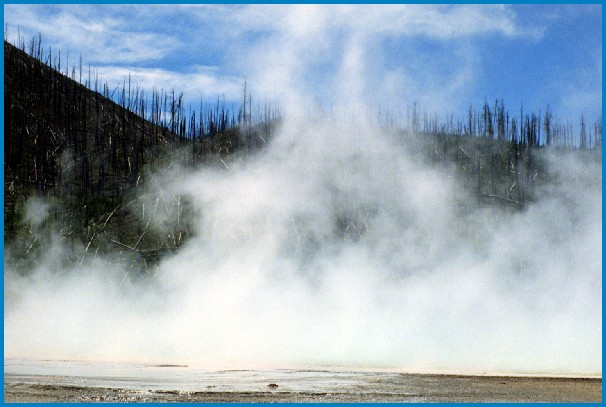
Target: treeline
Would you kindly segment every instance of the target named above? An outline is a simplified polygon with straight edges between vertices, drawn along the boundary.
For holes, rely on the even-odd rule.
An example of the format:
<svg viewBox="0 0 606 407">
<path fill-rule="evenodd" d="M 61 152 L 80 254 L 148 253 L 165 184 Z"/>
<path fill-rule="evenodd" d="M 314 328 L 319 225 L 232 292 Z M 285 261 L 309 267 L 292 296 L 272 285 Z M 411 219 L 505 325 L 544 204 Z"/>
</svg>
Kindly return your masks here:
<svg viewBox="0 0 606 407">
<path fill-rule="evenodd" d="M 515 143 L 521 146 L 538 147 L 549 146 L 578 149 L 601 148 L 602 142 L 602 118 L 600 117 L 593 123 L 588 123 L 587 119 L 582 114 L 577 125 L 569 121 L 558 120 L 548 105 L 545 112 L 534 113 L 524 111 L 523 107 L 517 112 L 511 112 L 505 108 L 504 101 L 496 99 L 493 105 L 486 101 L 479 110 L 470 105 L 465 118 L 455 118 L 454 114 L 449 115 L 446 119 L 441 119 L 426 112 L 420 112 L 416 103 L 404 112 L 387 110 L 378 112 L 377 122 L 385 128 L 402 130 L 411 134 L 438 135 L 445 134 L 462 137 L 464 136 L 493 139 L 497 141 Z"/>
<path fill-rule="evenodd" d="M 549 108 L 542 114 L 526 113 L 521 108 L 518 114 L 510 114 L 502 101 L 497 100 L 491 107 L 486 101 L 480 111 L 469 107 L 466 121 L 450 119 L 447 123 L 440 124 L 435 116 L 430 120 L 425 113 L 421 121 L 413 106 L 410 132 L 423 136 L 430 136 L 430 151 L 424 152 L 435 162 L 453 164 L 464 188 L 455 192 L 458 208 L 465 208 L 477 205 L 505 206 L 519 209 L 538 198 L 538 189 L 551 181 L 545 158 L 545 147 L 549 147 L 549 152 L 562 155 L 571 154 L 581 155 L 583 159 L 601 160 L 602 136 L 602 121 L 601 117 L 589 127 L 584 116 L 580 116 L 579 131 L 575 132 L 571 123 L 563 123 L 555 119 Z"/>
</svg>

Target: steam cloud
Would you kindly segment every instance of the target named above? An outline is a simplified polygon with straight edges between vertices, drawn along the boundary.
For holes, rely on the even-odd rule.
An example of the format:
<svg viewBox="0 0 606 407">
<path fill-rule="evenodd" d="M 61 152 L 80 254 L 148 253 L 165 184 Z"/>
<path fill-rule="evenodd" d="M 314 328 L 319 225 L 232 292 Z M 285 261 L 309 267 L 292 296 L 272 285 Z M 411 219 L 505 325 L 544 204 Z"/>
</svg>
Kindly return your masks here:
<svg viewBox="0 0 606 407">
<path fill-rule="evenodd" d="M 458 186 L 437 169 L 424 168 L 396 138 L 368 127 L 342 128 L 289 121 L 263 154 L 247 162 L 235 162 L 229 171 L 205 168 L 172 184 L 175 192 L 189 196 L 197 211 L 197 237 L 161 264 L 154 280 L 124 285 L 124 273 L 101 258 L 72 272 L 58 272 L 43 266 L 29 277 L 19 277 L 8 269 L 5 276 L 5 356 L 185 362 L 215 367 L 345 366 L 397 368 L 414 371 L 601 373 L 601 181 L 599 164 L 588 168 L 572 161 L 557 166 L 561 183 L 545 193 L 544 199 L 518 214 L 479 210 L 467 216 L 456 215 L 451 197 Z M 339 219 L 351 222 L 345 233 Z"/>
<path fill-rule="evenodd" d="M 547 160 L 554 183 L 526 210 L 514 213 L 492 209 L 478 209 L 469 214 L 457 213 L 454 197 L 460 187 L 447 170 L 427 166 L 400 137 L 360 120 L 339 125 L 302 118 L 296 100 L 309 101 L 286 60 L 286 71 L 275 77 L 288 77 L 290 113 L 267 147 L 254 157 L 235 160 L 226 168 L 181 172 L 157 183 L 167 192 L 187 196 L 195 207 L 197 234 L 174 256 L 163 259 L 154 278 L 125 284 L 125 272 L 103 257 L 89 260 L 75 270 L 62 270 L 55 260 L 62 247 L 53 244 L 46 264 L 24 278 L 5 266 L 5 356 L 50 359 L 89 359 L 184 363 L 206 367 L 258 368 L 262 367 L 341 366 L 425 371 L 578 374 L 601 374 L 602 234 L 601 163 Z M 343 58 L 343 75 L 336 81 L 343 90 L 343 110 L 356 111 L 350 100 L 365 100 L 364 54 L 355 46 Z"/>
</svg>

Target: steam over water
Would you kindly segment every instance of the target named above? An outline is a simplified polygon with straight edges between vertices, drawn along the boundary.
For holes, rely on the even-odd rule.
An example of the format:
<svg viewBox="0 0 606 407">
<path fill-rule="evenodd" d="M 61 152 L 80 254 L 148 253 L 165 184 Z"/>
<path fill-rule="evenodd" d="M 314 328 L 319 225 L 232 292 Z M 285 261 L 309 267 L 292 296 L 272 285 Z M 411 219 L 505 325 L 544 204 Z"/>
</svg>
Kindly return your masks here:
<svg viewBox="0 0 606 407">
<path fill-rule="evenodd" d="M 108 258 L 88 256 L 81 266 L 65 270 L 58 260 L 63 249 L 58 239 L 49 243 L 46 263 L 25 277 L 5 266 L 4 358 L 75 359 L 185 364 L 211 368 L 272 368 L 336 366 L 398 369 L 415 372 L 602 374 L 602 163 L 545 155 L 552 181 L 525 210 L 517 212 L 489 208 L 461 211 L 454 200 L 463 189 L 452 176 L 452 168 L 426 164 L 411 142 L 374 126 L 358 115 L 357 120 L 315 121 L 301 114 L 314 98 L 305 92 L 306 54 L 319 59 L 321 42 L 310 33 L 293 32 L 266 54 L 265 65 L 256 67 L 250 81 L 281 95 L 288 112 L 267 147 L 251 156 L 236 158 L 224 166 L 177 170 L 147 182 L 150 189 L 168 196 L 185 196 L 193 204 L 196 233 L 175 255 L 163 258 L 154 277 L 135 280 Z M 365 60 L 364 42 L 355 38 L 344 48 L 340 74 L 327 89 L 335 90 L 335 111 L 364 111 L 350 101 L 383 100 L 385 105 L 398 104 L 387 95 L 367 94 L 372 85 L 364 80 L 373 64 Z M 38 222 L 45 205 L 32 205 L 31 220 Z"/>
<path fill-rule="evenodd" d="M 187 195 L 195 207 L 197 236 L 160 264 L 155 278 L 125 284 L 125 272 L 100 257 L 75 270 L 57 270 L 45 265 L 26 278 L 5 270 L 5 357 L 115 360 L 186 363 L 200 366 L 241 368 L 315 366 L 385 367 L 416 371 L 535 373 L 601 373 L 601 165 L 568 160 L 549 164 L 555 181 L 539 201 L 518 213 L 482 208 L 466 215 L 458 214 L 452 198 L 458 187 L 446 172 L 424 166 L 396 137 L 363 124 L 350 127 L 318 124 L 288 119 L 268 147 L 252 159 L 231 161 L 229 169 L 205 168 L 195 172 L 178 171 L 155 185 L 164 192 Z M 54 244 L 48 254 L 49 265 L 62 248 Z"/>
</svg>

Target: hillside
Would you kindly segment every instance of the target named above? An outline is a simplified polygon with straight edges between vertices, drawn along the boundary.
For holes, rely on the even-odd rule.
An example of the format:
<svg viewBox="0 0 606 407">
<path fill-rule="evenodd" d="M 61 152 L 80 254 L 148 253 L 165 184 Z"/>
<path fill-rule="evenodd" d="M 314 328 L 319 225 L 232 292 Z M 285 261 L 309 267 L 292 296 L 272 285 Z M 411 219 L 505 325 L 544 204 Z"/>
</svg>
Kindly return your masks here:
<svg viewBox="0 0 606 407">
<path fill-rule="evenodd" d="M 47 248 L 55 235 L 73 247 L 73 262 L 81 261 L 83 254 L 93 249 L 97 251 L 124 251 L 130 257 L 153 258 L 161 251 L 169 251 L 177 247 L 189 232 L 182 222 L 176 231 L 148 231 L 135 213 L 144 208 L 146 199 L 156 200 L 145 187 L 147 174 L 167 167 L 176 160 L 185 165 L 195 162 L 207 162 L 232 153 L 242 141 L 238 131 L 225 122 L 220 125 L 209 122 L 212 133 L 202 137 L 188 137 L 184 132 L 185 117 L 179 116 L 182 107 L 175 108 L 176 97 L 173 92 L 171 101 L 164 94 L 164 106 L 160 101 L 160 95 L 152 94 L 151 111 L 147 114 L 148 105 L 141 92 L 123 86 L 118 103 L 109 98 L 116 93 L 95 80 L 94 91 L 90 80 L 85 85 L 75 80 L 75 70 L 71 78 L 62 72 L 60 56 L 54 59 L 55 66 L 43 62 L 40 51 L 33 48 L 30 54 L 5 41 L 5 128 L 4 199 L 5 240 L 9 250 L 26 266 Z M 180 197 L 163 205 L 166 212 L 180 216 L 183 207 Z M 159 111 L 171 103 L 173 115 L 163 119 Z"/>
</svg>

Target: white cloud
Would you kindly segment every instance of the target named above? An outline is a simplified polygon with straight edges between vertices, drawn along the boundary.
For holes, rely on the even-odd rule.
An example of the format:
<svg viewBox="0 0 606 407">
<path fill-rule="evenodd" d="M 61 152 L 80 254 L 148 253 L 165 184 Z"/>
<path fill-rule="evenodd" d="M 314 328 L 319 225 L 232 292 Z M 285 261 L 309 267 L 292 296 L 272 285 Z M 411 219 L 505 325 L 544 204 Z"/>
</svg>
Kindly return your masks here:
<svg viewBox="0 0 606 407">
<path fill-rule="evenodd" d="M 559 105 L 558 110 L 565 112 L 584 112 L 587 120 L 587 113 L 591 120 L 601 116 L 602 108 L 602 52 L 601 43 L 595 49 L 584 65 L 570 74 L 566 81 L 557 84 L 560 95 Z M 574 117 L 570 119 L 575 122 L 580 118 Z"/>
<path fill-rule="evenodd" d="M 466 98 L 473 90 L 481 65 L 468 41 L 471 37 L 493 33 L 504 37 L 537 39 L 543 31 L 520 26 L 511 7 L 500 5 L 306 5 L 185 5 L 180 8 L 197 18 L 208 42 L 221 41 L 225 44 L 222 50 L 228 56 L 229 64 L 249 78 L 254 93 L 263 95 L 278 96 L 289 105 L 293 103 L 311 105 L 313 100 L 348 100 L 365 98 L 372 92 L 375 99 L 406 97 L 405 103 L 419 101 L 429 108 L 438 103 L 443 107 L 456 107 L 458 103 L 453 98 Z M 398 57 L 397 53 L 383 58 L 388 51 L 381 45 L 384 40 L 414 39 L 420 37 L 433 41 L 449 41 L 451 49 L 443 56 L 428 57 L 424 54 L 404 60 L 398 68 L 386 68 L 382 59 Z M 356 81 L 340 62 L 347 59 L 346 55 L 356 50 L 357 54 Z M 352 93 L 352 86 L 355 82 L 358 91 Z M 221 21 L 220 26 L 212 23 L 217 20 Z"/>
<path fill-rule="evenodd" d="M 306 4 L 304 5 L 270 5 L 226 6 L 192 5 L 184 6 L 187 10 L 196 14 L 201 21 L 209 21 L 219 17 L 230 28 L 223 31 L 231 35 L 243 35 L 251 31 L 277 32 L 299 37 L 314 36 L 328 27 L 332 30 L 343 29 L 351 32 L 384 35 L 424 36 L 442 39 L 457 38 L 494 32 L 507 36 L 535 36 L 540 33 L 533 29 L 518 26 L 514 11 L 507 5 L 418 5 L 412 4 L 370 5 L 320 5 Z"/>
<path fill-rule="evenodd" d="M 516 26 L 514 13 L 506 6 L 494 6 L 340 5 L 255 6 L 232 8 L 233 13 L 226 21 L 234 21 L 235 36 L 244 39 L 254 30 L 263 29 L 264 34 L 260 40 L 237 42 L 231 53 L 236 56 L 234 63 L 249 76 L 256 92 L 279 96 L 289 106 L 309 106 L 316 98 L 331 103 L 363 101 L 371 97 L 387 107 L 397 102 L 411 104 L 416 100 L 429 110 L 439 106 L 442 112 L 468 102 L 468 96 L 474 89 L 476 73 L 481 67 L 473 49 L 465 39 L 470 36 L 491 33 L 514 37 L 531 34 Z M 387 40 L 413 39 L 423 36 L 432 41 L 454 40 L 442 55 L 412 54 L 410 49 L 397 67 L 387 68 L 385 62 L 400 59 L 399 49 L 386 49 L 383 43 Z M 202 21 L 210 15 L 208 7 L 194 8 Z M 218 9 L 224 11 L 224 5 Z"/>
<path fill-rule="evenodd" d="M 223 76 L 219 73 L 217 68 L 200 66 L 193 67 L 193 71 L 188 73 L 177 72 L 156 68 L 148 68 L 113 66 L 101 66 L 96 69 L 102 82 L 107 82 L 111 87 L 121 84 L 130 76 L 133 86 L 138 85 L 141 89 L 149 91 L 154 89 L 174 90 L 178 92 L 184 92 L 185 97 L 198 102 L 201 96 L 208 97 L 225 96 L 228 100 L 239 99 L 244 79 L 231 76 Z"/>
<path fill-rule="evenodd" d="M 41 33 L 44 43 L 51 44 L 65 53 L 70 52 L 90 63 L 132 63 L 159 60 L 179 44 L 178 40 L 171 36 L 155 32 L 155 27 L 151 26 L 144 30 L 134 30 L 128 18 L 128 14 L 124 15 L 111 8 L 104 13 L 98 8 L 92 6 L 66 5 L 54 7 L 48 6 L 16 5 L 6 5 L 5 10 L 5 21 L 10 24 L 9 28 L 15 35 L 17 30 L 27 39 Z"/>
</svg>

